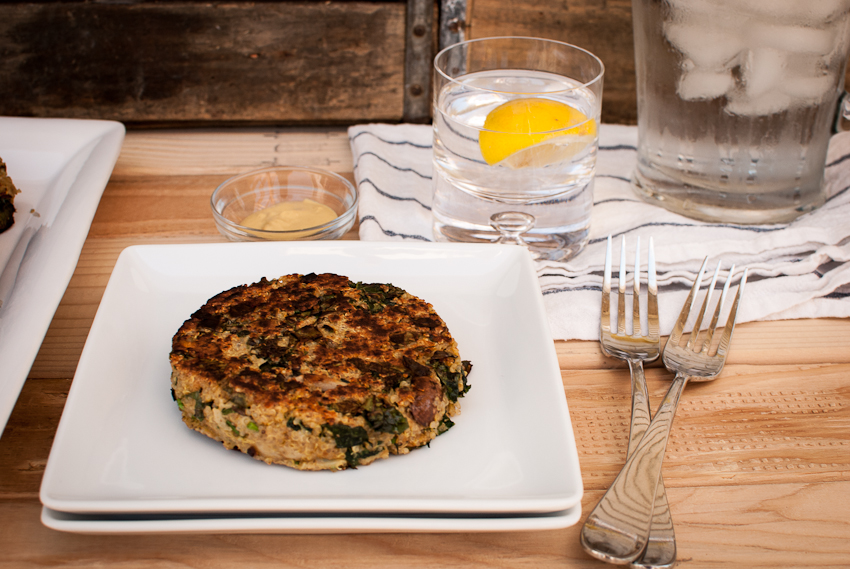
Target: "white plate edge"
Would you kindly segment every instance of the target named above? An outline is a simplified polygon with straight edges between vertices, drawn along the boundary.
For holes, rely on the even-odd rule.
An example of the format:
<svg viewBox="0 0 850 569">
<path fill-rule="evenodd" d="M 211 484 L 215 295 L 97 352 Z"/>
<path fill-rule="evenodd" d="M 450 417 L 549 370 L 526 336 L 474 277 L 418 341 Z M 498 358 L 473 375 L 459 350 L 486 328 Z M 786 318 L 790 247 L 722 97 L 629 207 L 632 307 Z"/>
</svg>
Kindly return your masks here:
<svg viewBox="0 0 850 569">
<path fill-rule="evenodd" d="M 26 307 L 28 319 L 34 322 L 30 338 L 17 337 L 11 342 L 14 346 L 0 348 L 0 358 L 4 357 L 4 352 L 15 352 L 11 362 L 0 362 L 4 367 L 3 381 L 0 381 L 0 437 L 3 432 L 43 340 L 73 273 L 101 197 L 119 156 L 125 134 L 125 126 L 117 121 L 65 119 L 25 119 L 17 117 L 0 117 L 5 119 L 41 121 L 59 121 L 102 125 L 102 132 L 80 144 L 80 148 L 100 138 L 85 165 L 78 174 L 57 214 L 55 222 L 65 221 L 81 209 L 85 211 L 87 218 L 84 223 L 74 224 L 68 231 L 74 239 L 74 254 L 67 257 L 59 269 L 59 274 L 44 278 L 41 286 L 47 289 L 37 303 L 29 303 Z M 7 304 L 12 305 L 15 301 L 15 290 L 19 288 L 22 279 L 20 274 Z M 23 263 L 34 257 L 40 257 L 42 248 L 35 253 L 27 250 Z M 49 269 L 39 266 L 35 276 L 46 277 Z M 91 187 L 80 187 L 86 178 L 93 178 Z M 98 153 L 101 148 L 104 152 Z"/>
</svg>

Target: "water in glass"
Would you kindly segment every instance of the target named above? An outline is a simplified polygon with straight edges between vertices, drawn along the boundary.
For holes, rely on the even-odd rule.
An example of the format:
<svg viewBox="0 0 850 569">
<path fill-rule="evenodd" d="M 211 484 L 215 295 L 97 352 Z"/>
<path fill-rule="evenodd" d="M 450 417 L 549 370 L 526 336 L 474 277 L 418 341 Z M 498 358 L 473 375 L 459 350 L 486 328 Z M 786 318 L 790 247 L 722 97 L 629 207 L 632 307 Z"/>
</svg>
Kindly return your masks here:
<svg viewBox="0 0 850 569">
<path fill-rule="evenodd" d="M 598 124 L 600 111 L 601 83 L 589 87 L 586 82 L 548 71 L 504 68 L 473 70 L 438 85 L 434 103 L 434 166 L 432 207 L 435 238 L 440 241 L 497 242 L 501 234 L 490 224 L 492 215 L 508 211 L 527 213 L 534 217 L 533 228 L 522 235 L 523 242 L 531 248 L 536 258 L 564 260 L 579 252 L 588 238 L 598 142 Z M 529 114 L 542 125 L 552 125 L 541 132 L 534 125 L 523 133 L 511 130 L 509 123 L 522 122 L 518 115 Z"/>
<path fill-rule="evenodd" d="M 708 220 L 753 223 L 786 222 L 824 203 L 823 176 L 828 144 L 843 83 L 850 33 L 850 2 L 846 0 L 634 0 L 633 6 L 638 94 L 639 149 L 633 185 L 644 198 L 685 215 Z"/>
</svg>

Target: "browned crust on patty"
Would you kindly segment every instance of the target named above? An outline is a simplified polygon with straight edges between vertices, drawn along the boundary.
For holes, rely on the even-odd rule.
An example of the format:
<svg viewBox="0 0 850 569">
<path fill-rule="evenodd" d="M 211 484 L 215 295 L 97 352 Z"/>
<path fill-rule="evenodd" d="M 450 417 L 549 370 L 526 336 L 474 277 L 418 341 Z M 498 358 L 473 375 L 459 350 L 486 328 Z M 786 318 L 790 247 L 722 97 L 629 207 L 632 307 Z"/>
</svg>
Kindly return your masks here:
<svg viewBox="0 0 850 569">
<path fill-rule="evenodd" d="M 401 454 L 429 442 L 453 424 L 449 418 L 459 412 L 458 398 L 467 390 L 466 377 L 469 367 L 461 362 L 455 341 L 430 304 L 392 285 L 352 283 L 347 277 L 331 274 L 290 275 L 230 289 L 210 299 L 183 324 L 172 340 L 172 389 L 188 426 L 261 460 L 310 470 L 325 469 L 336 470 L 368 463 L 391 454 Z"/>
<path fill-rule="evenodd" d="M 14 214 L 16 210 L 14 204 L 15 195 L 21 192 L 15 186 L 12 180 L 8 175 L 6 165 L 0 157 L 0 233 L 4 232 L 14 224 Z"/>
</svg>

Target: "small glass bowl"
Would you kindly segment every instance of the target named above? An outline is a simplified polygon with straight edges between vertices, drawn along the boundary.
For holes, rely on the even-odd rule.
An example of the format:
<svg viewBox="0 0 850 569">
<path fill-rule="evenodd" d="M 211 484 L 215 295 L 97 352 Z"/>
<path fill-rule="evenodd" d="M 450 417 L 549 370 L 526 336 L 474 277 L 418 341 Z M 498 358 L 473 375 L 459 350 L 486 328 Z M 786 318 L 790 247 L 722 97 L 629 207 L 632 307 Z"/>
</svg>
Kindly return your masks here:
<svg viewBox="0 0 850 569">
<path fill-rule="evenodd" d="M 260 169 L 232 177 L 217 187 L 210 198 L 215 222 L 220 232 L 230 240 L 237 241 L 293 240 L 327 240 L 340 238 L 353 226 L 357 211 L 358 193 L 354 185 L 338 174 L 314 168 L 281 166 Z M 240 224 L 248 215 L 284 201 L 301 201 L 305 198 L 330 207 L 338 216 L 331 221 L 314 227 L 295 230 L 263 230 L 246 227 Z"/>
</svg>

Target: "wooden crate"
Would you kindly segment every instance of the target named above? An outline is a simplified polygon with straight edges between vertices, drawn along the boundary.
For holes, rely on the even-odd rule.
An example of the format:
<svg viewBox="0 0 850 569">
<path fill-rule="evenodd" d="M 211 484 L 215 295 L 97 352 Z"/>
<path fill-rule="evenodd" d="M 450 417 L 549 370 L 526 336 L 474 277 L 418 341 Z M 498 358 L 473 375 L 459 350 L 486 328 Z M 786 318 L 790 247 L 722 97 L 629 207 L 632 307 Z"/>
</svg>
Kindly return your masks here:
<svg viewBox="0 0 850 569">
<path fill-rule="evenodd" d="M 441 0 L 406 0 L 375 2 L 321 1 L 211 2 L 177 1 L 0 3 L 0 115 L 115 119 L 131 126 L 253 124 L 351 124 L 361 122 L 427 121 L 430 110 L 430 63 L 439 45 L 459 39 L 501 35 L 527 35 L 561 40 L 583 46 L 601 57 L 606 65 L 603 121 L 634 123 L 635 102 L 630 0 Z"/>
<path fill-rule="evenodd" d="M 636 123 L 636 100 L 634 55 L 631 10 L 631 0 L 515 0 L 473 0 L 471 8 L 468 33 L 469 37 L 481 37 L 511 35 L 541 37 L 567 42 L 589 50 L 600 58 L 605 66 L 602 115 L 603 122 L 632 124 Z"/>
<path fill-rule="evenodd" d="M 405 4 L 397 2 L 239 2 L 216 4 L 189 2 L 142 2 L 127 4 L 76 3 L 0 4 L 0 113 L 10 115 L 114 119 L 130 123 L 328 123 L 402 119 L 403 108 Z"/>
</svg>

